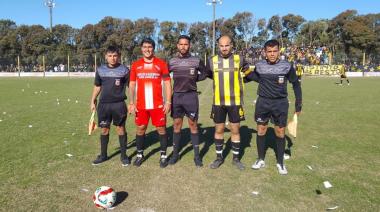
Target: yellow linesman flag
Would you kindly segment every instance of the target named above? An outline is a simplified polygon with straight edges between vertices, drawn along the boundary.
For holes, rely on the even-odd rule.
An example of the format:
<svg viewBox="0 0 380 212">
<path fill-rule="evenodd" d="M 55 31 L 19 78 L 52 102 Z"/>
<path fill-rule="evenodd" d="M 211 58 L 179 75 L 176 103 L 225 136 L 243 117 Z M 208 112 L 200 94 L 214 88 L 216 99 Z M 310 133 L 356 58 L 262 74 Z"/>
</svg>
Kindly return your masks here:
<svg viewBox="0 0 380 212">
<path fill-rule="evenodd" d="M 296 138 L 297 134 L 297 128 L 298 118 L 296 113 L 295 113 L 292 120 L 290 121 L 289 122 L 287 127 L 288 129 L 289 134 L 295 138 Z"/>
<path fill-rule="evenodd" d="M 93 110 L 93 111 L 90 118 L 88 126 L 88 135 L 90 135 L 96 130 L 97 126 L 95 120 L 95 118 L 96 110 Z"/>
</svg>

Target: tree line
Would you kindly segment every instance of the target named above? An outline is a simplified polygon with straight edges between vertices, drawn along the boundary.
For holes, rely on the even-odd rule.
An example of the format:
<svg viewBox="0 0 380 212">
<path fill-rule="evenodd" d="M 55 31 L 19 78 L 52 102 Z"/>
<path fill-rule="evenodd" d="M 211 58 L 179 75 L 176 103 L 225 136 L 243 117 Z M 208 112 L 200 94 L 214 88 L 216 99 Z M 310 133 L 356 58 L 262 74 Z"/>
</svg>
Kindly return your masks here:
<svg viewBox="0 0 380 212">
<path fill-rule="evenodd" d="M 34 65 L 41 64 L 44 56 L 46 65 L 66 64 L 70 54 L 70 64 L 94 64 L 95 54 L 102 60 L 101 54 L 108 45 L 118 46 L 121 50 L 123 62 L 128 64 L 140 56 L 139 42 L 145 37 L 152 37 L 157 43 L 156 54 L 161 57 L 167 59 L 175 54 L 177 37 L 182 34 L 188 34 L 192 39 L 192 52 L 202 57 L 209 56 L 212 51 L 212 22 L 198 22 L 192 23 L 165 21 L 159 22 L 155 19 L 145 18 L 134 20 L 105 17 L 96 24 L 88 24 L 79 29 L 74 28 L 68 25 L 55 25 L 51 31 L 40 25 L 18 25 L 12 20 L 0 20 L 0 65 L 4 66 L 17 64 L 17 57 L 19 56 L 22 64 Z M 300 15 L 290 14 L 283 16 L 275 15 L 267 20 L 263 18 L 257 18 L 250 12 L 239 12 L 230 18 L 220 18 L 215 21 L 217 38 L 222 34 L 229 34 L 234 40 L 234 47 L 237 52 L 247 52 L 246 49 L 260 48 L 267 39 L 274 38 L 278 39 L 283 47 L 294 45 L 301 47 L 323 46 L 328 48 L 333 54 L 335 63 L 354 62 L 361 62 L 364 53 L 369 62 L 378 63 L 380 58 L 380 13 L 374 14 L 359 15 L 356 10 L 346 10 L 330 20 L 324 19 L 313 21 L 308 21 Z"/>
</svg>

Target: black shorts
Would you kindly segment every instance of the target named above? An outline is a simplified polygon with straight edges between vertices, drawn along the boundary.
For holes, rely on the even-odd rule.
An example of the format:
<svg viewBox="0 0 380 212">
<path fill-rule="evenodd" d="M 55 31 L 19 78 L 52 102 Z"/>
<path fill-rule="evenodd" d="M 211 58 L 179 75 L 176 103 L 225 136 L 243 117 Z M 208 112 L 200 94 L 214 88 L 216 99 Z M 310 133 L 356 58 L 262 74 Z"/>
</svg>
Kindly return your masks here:
<svg viewBox="0 0 380 212">
<path fill-rule="evenodd" d="M 273 121 L 274 125 L 281 127 L 286 127 L 287 123 L 288 113 L 289 103 L 287 98 L 276 99 L 272 99 L 260 97 L 259 96 L 256 102 L 255 113 L 255 121 L 259 124 L 267 124 L 270 119 Z"/>
<path fill-rule="evenodd" d="M 124 102 L 108 103 L 99 103 L 98 106 L 97 110 L 98 116 L 98 126 L 102 128 L 110 128 L 111 123 L 113 120 L 113 125 L 118 126 L 124 126 L 127 116 L 127 108 L 125 102 L 123 101 Z"/>
<path fill-rule="evenodd" d="M 199 106 L 198 93 L 194 91 L 194 92 L 179 93 L 177 92 L 173 93 L 172 100 L 171 117 L 174 118 L 183 118 L 185 114 L 189 119 L 190 119 L 194 121 L 198 120 Z"/>
<path fill-rule="evenodd" d="M 210 118 L 213 119 L 216 124 L 223 123 L 225 123 L 227 114 L 228 114 L 228 116 L 229 122 L 234 123 L 241 123 L 239 122 L 245 120 L 243 107 L 240 105 L 227 106 L 223 106 L 213 105 L 212 107 L 211 114 Z"/>
</svg>

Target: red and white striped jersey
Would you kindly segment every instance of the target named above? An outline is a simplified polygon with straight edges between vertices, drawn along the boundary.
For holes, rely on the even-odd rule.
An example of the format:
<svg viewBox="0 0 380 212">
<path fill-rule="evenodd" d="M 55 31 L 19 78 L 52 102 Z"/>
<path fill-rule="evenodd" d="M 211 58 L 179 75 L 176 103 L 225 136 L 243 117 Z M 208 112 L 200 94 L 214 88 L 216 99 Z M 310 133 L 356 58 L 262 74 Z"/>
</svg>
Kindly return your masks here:
<svg viewBox="0 0 380 212">
<path fill-rule="evenodd" d="M 136 81 L 136 106 L 138 110 L 141 109 L 145 110 L 161 108 L 163 107 L 162 81 L 170 80 L 168 68 L 166 62 L 154 56 L 152 62 L 145 62 L 143 58 L 140 59 L 132 63 L 130 74 L 130 81 Z"/>
</svg>

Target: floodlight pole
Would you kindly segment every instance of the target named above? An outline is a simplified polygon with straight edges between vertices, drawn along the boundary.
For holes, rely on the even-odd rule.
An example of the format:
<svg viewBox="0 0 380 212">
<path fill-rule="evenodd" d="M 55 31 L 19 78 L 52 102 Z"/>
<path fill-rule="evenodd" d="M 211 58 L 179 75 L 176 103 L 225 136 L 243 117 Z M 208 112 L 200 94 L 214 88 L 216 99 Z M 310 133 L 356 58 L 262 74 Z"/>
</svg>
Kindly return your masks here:
<svg viewBox="0 0 380 212">
<path fill-rule="evenodd" d="M 214 6 L 213 7 L 213 27 L 212 44 L 212 55 L 215 55 L 215 51 L 216 35 L 216 25 L 215 21 L 216 17 L 216 4 L 218 3 L 222 4 L 222 0 L 211 0 L 206 4 Z"/>
<path fill-rule="evenodd" d="M 54 0 L 46 0 L 45 3 L 45 7 L 46 5 L 49 9 L 50 19 L 50 31 L 52 34 L 52 17 L 53 9 L 55 6 Z"/>
<path fill-rule="evenodd" d="M 50 19 L 50 32 L 52 32 L 52 7 L 49 7 Z"/>
<path fill-rule="evenodd" d="M 20 78 L 20 57 L 18 54 L 17 59 L 17 63 L 18 75 Z"/>
<path fill-rule="evenodd" d="M 94 66 L 94 72 L 98 71 L 97 70 L 97 55 L 96 52 L 94 57 L 95 57 L 94 61 L 95 59 Z"/>
<path fill-rule="evenodd" d="M 215 38 L 216 36 L 215 33 L 216 35 L 215 30 L 216 25 L 215 22 L 215 14 L 216 2 L 217 1 L 213 0 L 212 4 L 213 2 L 213 46 L 212 55 L 215 55 Z"/>
</svg>

